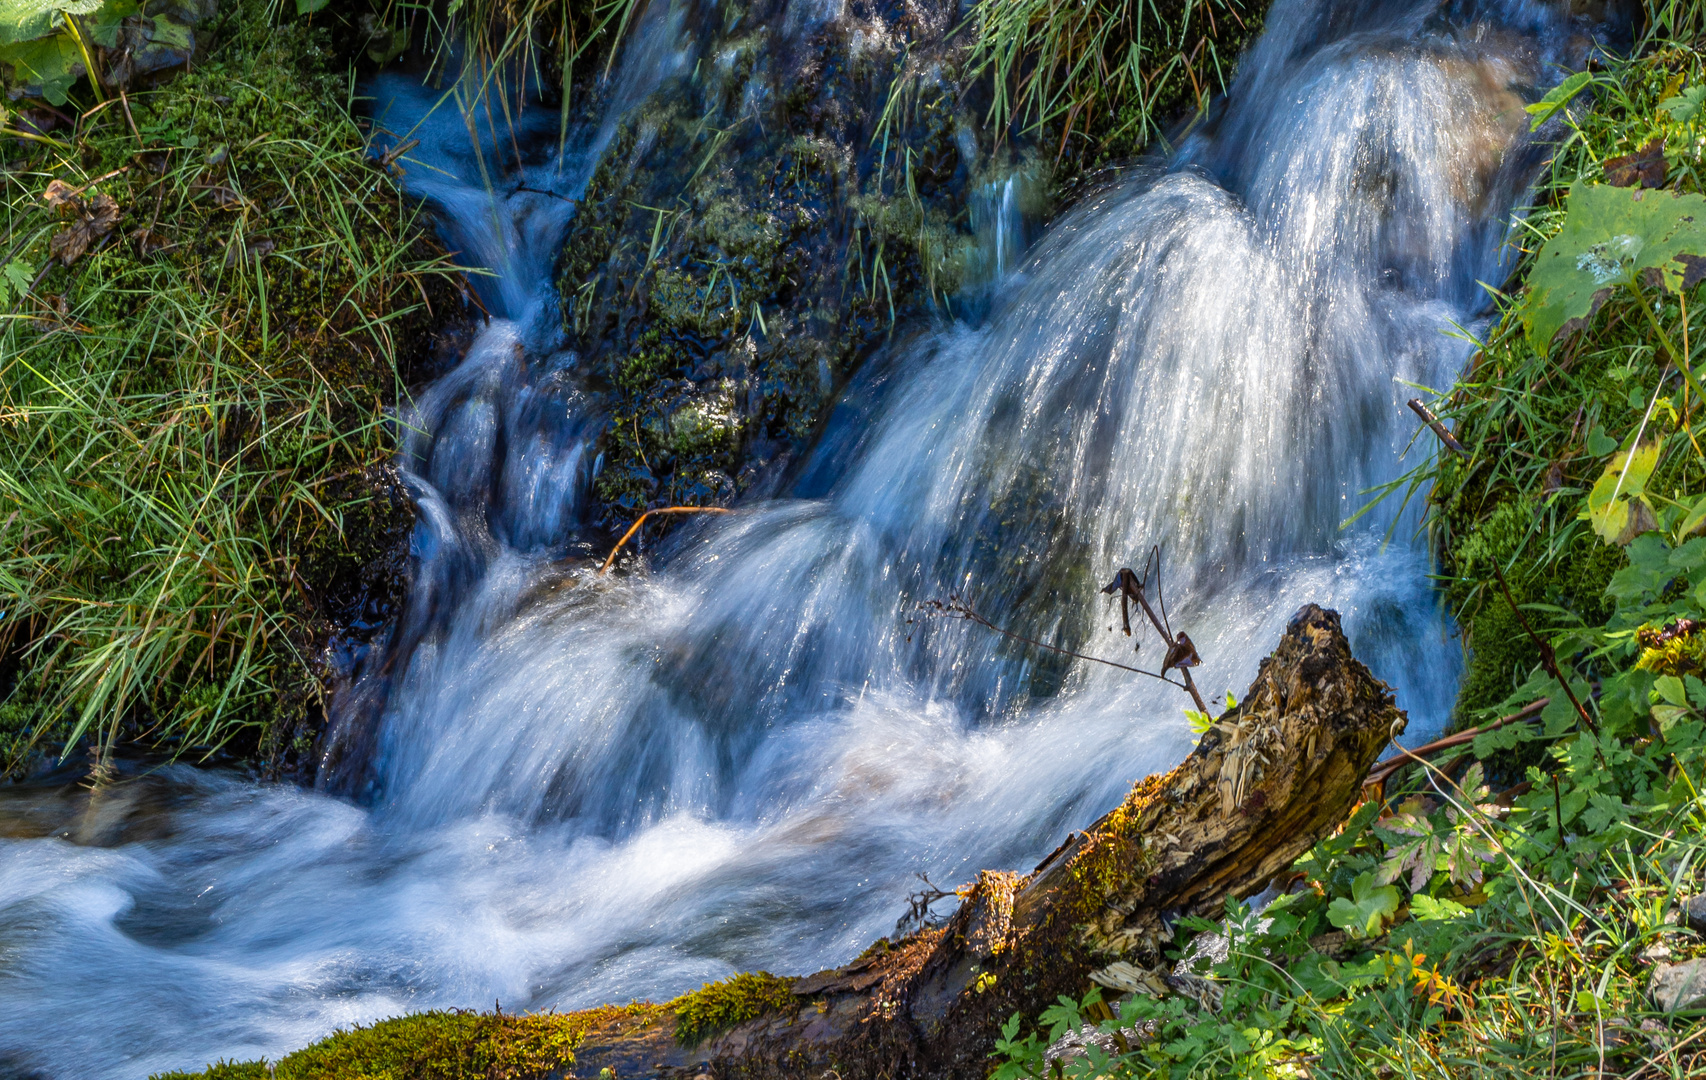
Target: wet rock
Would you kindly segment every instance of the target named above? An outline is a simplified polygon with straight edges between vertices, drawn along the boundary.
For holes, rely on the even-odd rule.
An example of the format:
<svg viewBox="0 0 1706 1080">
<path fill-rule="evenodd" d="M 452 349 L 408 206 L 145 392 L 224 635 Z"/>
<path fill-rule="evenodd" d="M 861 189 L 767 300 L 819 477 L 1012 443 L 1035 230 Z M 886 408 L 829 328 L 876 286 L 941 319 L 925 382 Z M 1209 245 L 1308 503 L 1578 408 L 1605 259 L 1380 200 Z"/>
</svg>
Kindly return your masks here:
<svg viewBox="0 0 1706 1080">
<path fill-rule="evenodd" d="M 1671 1012 L 1706 1007 L 1706 957 L 1674 965 L 1659 965 L 1654 968 L 1649 991 L 1654 1002 L 1662 1011 Z"/>
<path fill-rule="evenodd" d="M 607 463 L 594 485 L 600 517 L 614 526 L 652 506 L 723 502 L 774 479 L 812 438 L 835 395 L 861 359 L 917 311 L 950 312 L 967 286 L 1016 256 L 980 250 L 973 194 L 1029 165 L 1009 149 L 996 156 L 978 127 L 982 111 L 965 105 L 947 32 L 958 18 L 953 4 L 928 0 L 897 5 L 859 1 L 819 10 L 801 0 L 756 0 L 686 15 L 699 44 L 697 55 L 632 115 L 593 175 L 558 268 L 565 327 L 613 402 L 600 449 Z M 887 111 L 890 90 L 903 70 L 915 78 L 903 106 Z M 1037 185 L 1017 185 L 1007 195 L 1035 208 Z"/>
</svg>

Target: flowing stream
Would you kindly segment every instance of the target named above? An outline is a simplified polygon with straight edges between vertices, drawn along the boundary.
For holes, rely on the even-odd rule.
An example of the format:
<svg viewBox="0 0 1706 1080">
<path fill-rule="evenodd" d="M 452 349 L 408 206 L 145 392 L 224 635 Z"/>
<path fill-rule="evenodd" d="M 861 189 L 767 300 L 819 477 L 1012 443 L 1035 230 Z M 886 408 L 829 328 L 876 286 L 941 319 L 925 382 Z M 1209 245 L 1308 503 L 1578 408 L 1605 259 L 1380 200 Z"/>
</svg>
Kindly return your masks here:
<svg viewBox="0 0 1706 1080">
<path fill-rule="evenodd" d="M 693 27 L 658 0 L 625 47 L 602 125 L 572 133 L 561 157 L 554 113 L 521 130 L 510 155 L 432 93 L 393 75 L 370 87 L 383 125 L 421 139 L 405 181 L 437 211 L 449 242 L 496 273 L 478 284 L 492 319 L 462 361 L 418 400 L 400 462 L 419 510 L 411 594 L 394 642 L 364 659 L 340 697 L 325 792 L 266 785 L 184 766 L 165 769 L 102 790 L 15 788 L 0 794 L 0 1076 L 129 1077 L 226 1058 L 277 1057 L 342 1025 L 433 1007 L 565 1008 L 679 992 L 742 969 L 805 972 L 843 962 L 892 927 L 920 873 L 949 886 L 985 867 L 1023 867 L 1192 746 L 1179 690 L 1095 664 L 1065 664 L 964 622 L 919 615 L 919 601 L 958 595 L 998 622 L 1124 663 L 1135 655 L 1099 585 L 1161 545 L 1170 615 L 1198 644 L 1206 693 L 1241 692 L 1294 610 L 1309 600 L 1341 611 L 1359 657 L 1396 688 L 1416 740 L 1445 723 L 1461 668 L 1461 650 L 1428 583 L 1426 557 L 1394 502 L 1341 531 L 1366 490 L 1417 462 L 1409 384 L 1449 385 L 1486 313 L 1483 283 L 1503 280 L 1507 229 L 1538 159 L 1522 106 L 1579 59 L 1581 34 L 1555 6 L 1527 0 L 1277 0 L 1222 110 L 1172 152 L 1063 214 L 1020 261 L 1010 196 L 985 208 L 999 277 L 982 320 L 916 328 L 864 365 L 793 491 L 692 522 L 645 556 L 650 570 L 599 577 L 574 551 L 601 421 L 558 330 L 551 264 L 585 182 L 621 116 L 697 61 Z M 1134 662 L 1160 663 L 1152 634 Z"/>
</svg>

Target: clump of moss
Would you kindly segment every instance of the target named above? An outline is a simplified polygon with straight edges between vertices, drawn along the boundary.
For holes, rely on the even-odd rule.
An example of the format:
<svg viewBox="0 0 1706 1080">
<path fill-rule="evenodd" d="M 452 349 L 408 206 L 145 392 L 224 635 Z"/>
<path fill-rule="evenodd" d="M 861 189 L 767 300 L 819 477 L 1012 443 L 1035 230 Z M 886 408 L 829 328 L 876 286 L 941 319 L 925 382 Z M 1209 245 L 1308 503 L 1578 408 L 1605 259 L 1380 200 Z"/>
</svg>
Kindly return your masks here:
<svg viewBox="0 0 1706 1080">
<path fill-rule="evenodd" d="M 264 1062 L 221 1062 L 197 1073 L 181 1072 L 158 1074 L 152 1080 L 249 1080 L 268 1076 L 281 1080 L 463 1080 L 474 1076 L 489 1080 L 540 1080 L 567 1075 L 575 1063 L 575 1050 L 593 1029 L 620 1021 L 645 1019 L 661 1011 L 659 1006 L 637 1003 L 562 1014 L 553 1013 L 517 1015 L 456 1010 L 424 1012 L 345 1030 L 291 1054 L 270 1066 Z"/>
<path fill-rule="evenodd" d="M 758 971 L 738 974 L 728 979 L 706 984 L 699 990 L 688 993 L 669 1003 L 676 1016 L 675 1039 L 683 1046 L 694 1046 L 720 1032 L 770 1013 L 788 1010 L 799 1003 L 792 993 L 793 980 Z"/>
</svg>

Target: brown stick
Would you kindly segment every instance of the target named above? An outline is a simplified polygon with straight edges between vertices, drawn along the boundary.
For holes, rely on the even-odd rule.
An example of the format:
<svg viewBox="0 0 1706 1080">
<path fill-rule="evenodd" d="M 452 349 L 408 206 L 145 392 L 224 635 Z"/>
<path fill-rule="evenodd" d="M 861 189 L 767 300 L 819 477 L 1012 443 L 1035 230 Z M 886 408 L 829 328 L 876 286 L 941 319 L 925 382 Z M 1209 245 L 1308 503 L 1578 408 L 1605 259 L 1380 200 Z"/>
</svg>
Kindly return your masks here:
<svg viewBox="0 0 1706 1080">
<path fill-rule="evenodd" d="M 1418 398 L 1408 400 L 1409 406 L 1432 430 L 1444 445 L 1460 455 L 1468 456 L 1468 451 L 1451 433 L 1430 409 Z"/>
<path fill-rule="evenodd" d="M 1532 639 L 1540 650 L 1542 666 L 1561 686 L 1588 730 L 1597 737 L 1599 733 L 1597 726 L 1575 694 L 1568 681 L 1561 672 L 1553 648 L 1533 630 L 1511 593 L 1503 574 L 1495 561 L 1493 569 L 1504 596 L 1526 634 Z"/>
<path fill-rule="evenodd" d="M 1510 724 L 1533 719 L 1549 704 L 1550 698 L 1541 698 L 1516 712 L 1493 721 L 1481 727 L 1474 728 L 1438 739 L 1409 751 L 1414 756 L 1425 757 L 1472 741 L 1478 735 L 1501 728 Z M 1378 763 L 1364 781 L 1364 787 L 1374 786 L 1385 782 L 1393 775 L 1413 762 L 1410 758 L 1400 757 Z"/>
<path fill-rule="evenodd" d="M 697 507 L 674 506 L 646 511 L 631 526 L 617 543 L 599 570 L 600 576 L 608 571 L 622 548 L 639 530 L 647 518 L 655 514 L 717 513 L 724 514 L 732 512 L 728 509 L 719 507 Z"/>
</svg>

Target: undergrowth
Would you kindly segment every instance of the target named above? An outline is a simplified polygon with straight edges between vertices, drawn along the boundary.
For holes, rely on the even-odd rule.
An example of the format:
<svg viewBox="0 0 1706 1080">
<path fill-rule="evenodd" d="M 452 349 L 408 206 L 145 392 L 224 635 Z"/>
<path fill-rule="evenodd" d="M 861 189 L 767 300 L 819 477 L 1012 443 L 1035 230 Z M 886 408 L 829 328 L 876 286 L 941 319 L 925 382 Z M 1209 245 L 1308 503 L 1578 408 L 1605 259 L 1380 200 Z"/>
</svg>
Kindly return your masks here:
<svg viewBox="0 0 1706 1080">
<path fill-rule="evenodd" d="M 1239 0 L 1093 0 L 978 0 L 967 17 L 973 31 L 967 71 L 992 78 L 991 123 L 997 131 L 1014 127 L 1035 133 L 1046 132 L 1063 153 L 1074 133 L 1088 137 L 1094 157 L 1128 157 L 1165 132 L 1162 128 L 1183 113 L 1205 111 L 1213 98 L 1227 89 L 1240 51 L 1259 34 L 1267 4 Z"/>
<path fill-rule="evenodd" d="M 1691 244 L 1706 242 L 1698 212 L 1706 98 L 1701 10 L 1673 4 L 1648 13 L 1654 40 L 1636 57 L 1579 77 L 1529 111 L 1559 134 L 1553 163 L 1520 230 L 1525 257 L 1471 370 L 1435 404 L 1464 451 L 1445 450 L 1390 489 L 1425 493 L 1448 598 L 1465 629 L 1471 657 L 1459 711 L 1475 737 L 1417 756 L 1403 779 L 1376 785 L 1345 827 L 1299 861 L 1263 910 L 1229 900 L 1224 921 L 1183 921 L 1165 996 L 1065 999 L 1031 1023 L 1014 1016 L 997 1051 L 995 1077 L 1378 1076 L 1698 1076 L 1706 1065 L 1706 810 L 1706 468 L 1699 365 L 1701 292 L 1676 263 L 1663 273 L 1643 270 L 1641 236 L 1612 231 L 1578 253 L 1564 226 L 1582 234 L 1596 204 L 1660 216 L 1673 206 L 1695 213 Z M 1555 265 L 1596 273 L 1599 307 L 1553 340 L 1555 296 L 1532 287 L 1536 258 L 1552 243 L 1568 256 Z M 1072 1031 L 1084 1049 L 1053 1057 L 1045 1049 Z"/>
<path fill-rule="evenodd" d="M 398 357 L 421 348 L 434 302 L 444 315 L 454 272 L 384 170 L 371 163 L 348 107 L 353 89 L 321 33 L 257 0 L 245 0 L 204 26 L 204 60 L 158 86 L 102 96 L 74 90 L 61 121 L 39 112 L 46 137 L 0 144 L 0 591 L 0 774 L 89 743 L 99 748 L 100 769 L 121 739 L 201 756 L 235 738 L 254 749 L 269 724 L 277 738 L 312 695 L 307 653 L 331 588 L 380 556 L 409 518 L 376 471 L 389 447 L 384 408 L 399 396 Z"/>
</svg>

